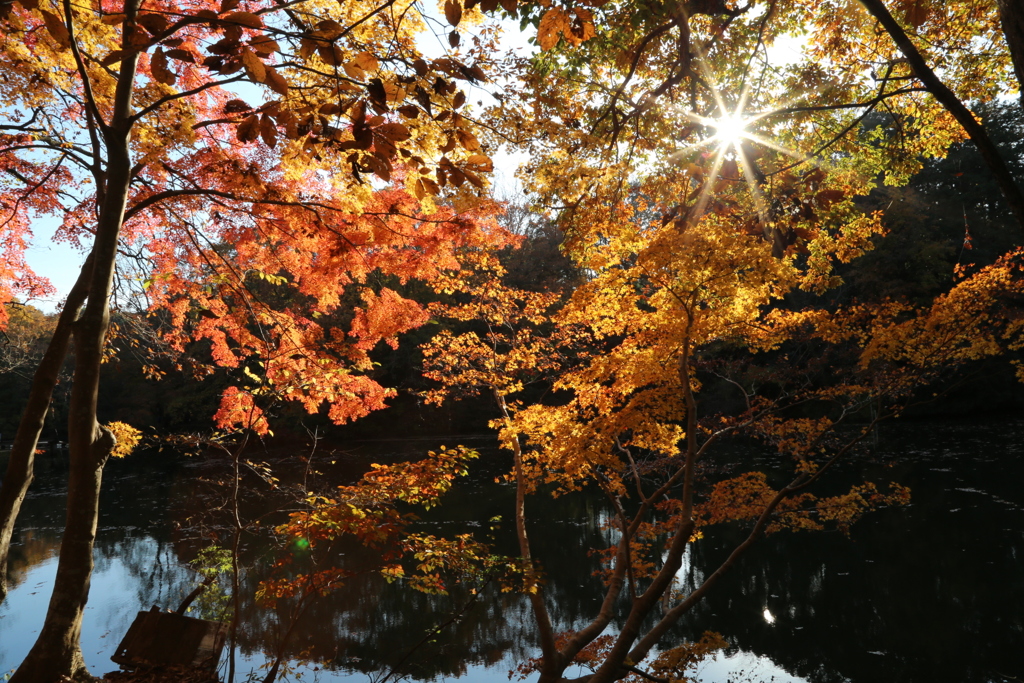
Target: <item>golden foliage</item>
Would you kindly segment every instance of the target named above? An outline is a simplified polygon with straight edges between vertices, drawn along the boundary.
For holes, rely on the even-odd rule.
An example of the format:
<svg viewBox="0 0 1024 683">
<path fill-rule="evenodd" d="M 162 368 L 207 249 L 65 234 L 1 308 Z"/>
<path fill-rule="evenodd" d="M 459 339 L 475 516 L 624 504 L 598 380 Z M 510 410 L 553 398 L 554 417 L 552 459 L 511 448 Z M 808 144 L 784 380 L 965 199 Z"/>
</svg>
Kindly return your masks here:
<svg viewBox="0 0 1024 683">
<path fill-rule="evenodd" d="M 141 440 L 142 435 L 141 431 L 123 422 L 115 421 L 105 425 L 105 428 L 111 432 L 115 439 L 115 444 L 111 452 L 111 457 L 120 458 L 128 457 Z"/>
</svg>

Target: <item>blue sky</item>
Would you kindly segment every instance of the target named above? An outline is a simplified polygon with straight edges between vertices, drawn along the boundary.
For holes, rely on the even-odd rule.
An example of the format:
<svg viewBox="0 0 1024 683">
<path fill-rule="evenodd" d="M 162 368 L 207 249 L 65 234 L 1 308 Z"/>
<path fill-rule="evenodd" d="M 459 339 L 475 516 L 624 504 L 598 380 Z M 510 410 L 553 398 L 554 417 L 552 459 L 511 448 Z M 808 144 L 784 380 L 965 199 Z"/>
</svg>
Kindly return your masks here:
<svg viewBox="0 0 1024 683">
<path fill-rule="evenodd" d="M 28 251 L 27 260 L 36 273 L 49 279 L 58 292 L 54 296 L 44 299 L 37 299 L 27 302 L 47 313 L 53 313 L 75 282 L 85 257 L 79 250 L 66 242 L 60 242 L 53 239 L 55 230 L 60 223 L 56 218 L 47 216 L 36 220 L 33 225 L 34 236 L 31 247 Z"/>
</svg>

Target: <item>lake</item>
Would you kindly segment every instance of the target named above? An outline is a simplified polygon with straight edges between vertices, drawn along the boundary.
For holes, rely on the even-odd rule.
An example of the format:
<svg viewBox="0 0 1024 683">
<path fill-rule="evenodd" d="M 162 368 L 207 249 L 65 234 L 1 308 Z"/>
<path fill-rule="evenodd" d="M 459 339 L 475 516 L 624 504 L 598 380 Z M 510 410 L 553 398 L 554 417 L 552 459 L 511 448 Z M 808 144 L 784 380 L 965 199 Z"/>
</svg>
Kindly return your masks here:
<svg viewBox="0 0 1024 683">
<path fill-rule="evenodd" d="M 869 681 L 994 683 L 1024 680 L 1024 449 L 1019 438 L 1024 421 L 995 419 L 969 422 L 912 422 L 884 425 L 871 452 L 839 474 L 852 480 L 889 478 L 912 488 L 911 505 L 869 513 L 847 537 L 837 533 L 777 534 L 764 539 L 675 630 L 674 639 L 695 639 L 707 629 L 722 633 L 732 646 L 700 669 L 696 678 L 704 683 Z M 368 681 L 393 668 L 413 680 L 507 681 L 510 669 L 536 654 L 530 610 L 522 596 L 488 590 L 475 597 L 454 589 L 449 597 L 416 594 L 369 573 L 354 576 L 343 590 L 314 602 L 301 616 L 287 643 L 291 681 Z M 83 631 L 83 652 L 94 675 L 117 669 L 109 657 L 139 610 L 175 607 L 201 578 L 188 564 L 202 548 L 231 539 L 223 508 L 229 490 L 217 482 L 230 476 L 227 459 L 166 452 L 139 453 L 107 466 L 92 591 Z M 422 516 L 416 530 L 445 536 L 472 531 L 491 537 L 499 550 L 514 554 L 511 517 L 514 489 L 493 479 L 508 469 L 508 457 L 493 448 L 493 436 L 367 441 L 317 446 L 311 467 L 324 473 L 317 479 L 350 484 L 370 463 L 419 456 L 442 443 L 478 448 L 483 455 L 442 506 Z M 49 599 L 63 519 L 64 465 L 58 456 L 43 456 L 11 553 L 11 593 L 0 609 L 0 675 L 16 667 L 35 639 Z M 584 493 L 557 499 L 528 499 L 535 553 L 543 563 L 552 613 L 559 631 L 580 626 L 593 613 L 600 598 L 596 559 L 579 556 L 578 548 L 611 540 L 602 523 L 610 514 L 602 498 Z M 272 462 L 281 481 L 273 491 L 250 469 L 247 481 L 269 492 L 266 497 L 246 496 L 241 502 L 244 519 L 262 518 L 262 528 L 243 538 L 241 604 L 235 680 L 262 680 L 261 668 L 293 619 L 288 603 L 270 611 L 254 606 L 253 587 L 280 552 L 267 528 L 279 521 L 291 498 L 280 493 L 291 484 L 305 488 L 310 471 L 289 454 L 309 454 L 305 447 L 273 447 L 249 450 L 249 459 Z M 689 552 L 677 581 L 684 589 L 715 568 L 742 530 L 726 527 L 711 532 Z M 228 596 L 214 589 L 194 605 L 193 616 L 222 616 Z M 347 567 L 371 560 L 363 548 L 342 546 Z M 438 623 L 449 622 L 439 635 L 413 649 Z M 500 516 L 506 520 L 489 530 L 487 520 Z M 305 550 L 288 549 L 301 564 Z"/>
</svg>

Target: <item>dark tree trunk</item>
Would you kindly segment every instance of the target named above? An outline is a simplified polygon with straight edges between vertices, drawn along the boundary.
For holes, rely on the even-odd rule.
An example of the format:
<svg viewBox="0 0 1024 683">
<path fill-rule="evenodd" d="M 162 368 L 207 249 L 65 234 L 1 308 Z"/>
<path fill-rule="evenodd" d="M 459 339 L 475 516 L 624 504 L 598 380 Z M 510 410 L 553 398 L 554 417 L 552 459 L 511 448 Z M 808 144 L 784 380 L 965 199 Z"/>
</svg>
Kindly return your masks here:
<svg viewBox="0 0 1024 683">
<path fill-rule="evenodd" d="M 115 443 L 112 434 L 98 423 L 96 414 L 102 356 L 109 322 L 109 305 L 118 241 L 125 214 L 132 169 L 129 147 L 131 128 L 131 105 L 138 54 L 130 51 L 122 61 L 110 125 L 100 125 L 107 154 L 107 177 L 92 253 L 93 264 L 88 299 L 82 315 L 74 325 L 75 363 L 69 415 L 70 464 L 66 522 L 53 591 L 42 630 L 28 655 L 11 679 L 11 683 L 56 683 L 66 680 L 90 680 L 79 646 L 82 619 L 89 593 L 103 469 Z M 138 4 L 131 0 L 125 3 L 126 25 L 133 22 Z"/>
<path fill-rule="evenodd" d="M 1008 45 L 1018 85 L 1022 108 L 1024 105 L 1024 0 L 997 0 L 1000 14 L 1000 18 L 1005 39 Z"/>
<path fill-rule="evenodd" d="M 5 476 L 0 487 L 0 603 L 7 596 L 7 571 L 9 551 L 15 525 L 22 504 L 34 476 L 34 465 L 35 453 L 59 374 L 68 350 L 73 324 L 88 290 L 92 261 L 90 255 L 67 299 L 45 353 L 34 374 L 29 397 L 14 440 Z"/>
<path fill-rule="evenodd" d="M 983 127 L 959 98 L 948 88 L 928 65 L 908 35 L 893 17 L 882 0 L 859 0 L 865 9 L 880 23 L 907 60 L 917 77 L 932 95 L 959 123 L 975 145 L 994 177 L 1008 206 L 1020 229 L 1024 230 L 1024 196 L 1005 161 Z M 1000 2 L 1019 8 L 1023 0 L 1000 0 Z"/>
</svg>

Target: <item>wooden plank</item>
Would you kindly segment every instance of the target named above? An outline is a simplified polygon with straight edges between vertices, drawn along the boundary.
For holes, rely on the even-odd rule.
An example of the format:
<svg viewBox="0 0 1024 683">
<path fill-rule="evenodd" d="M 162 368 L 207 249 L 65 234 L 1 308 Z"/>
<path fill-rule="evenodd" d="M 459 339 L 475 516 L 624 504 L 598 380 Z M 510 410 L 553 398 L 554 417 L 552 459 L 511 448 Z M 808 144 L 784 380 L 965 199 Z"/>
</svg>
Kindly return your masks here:
<svg viewBox="0 0 1024 683">
<path fill-rule="evenodd" d="M 216 668 L 225 640 L 227 625 L 223 623 L 197 619 L 173 613 L 153 610 L 139 613 L 111 658 L 115 663 L 127 667 L 152 666 L 187 666 L 210 669 Z"/>
</svg>

